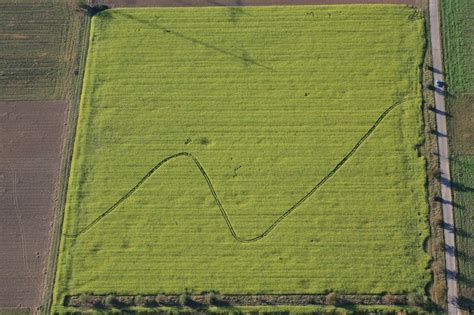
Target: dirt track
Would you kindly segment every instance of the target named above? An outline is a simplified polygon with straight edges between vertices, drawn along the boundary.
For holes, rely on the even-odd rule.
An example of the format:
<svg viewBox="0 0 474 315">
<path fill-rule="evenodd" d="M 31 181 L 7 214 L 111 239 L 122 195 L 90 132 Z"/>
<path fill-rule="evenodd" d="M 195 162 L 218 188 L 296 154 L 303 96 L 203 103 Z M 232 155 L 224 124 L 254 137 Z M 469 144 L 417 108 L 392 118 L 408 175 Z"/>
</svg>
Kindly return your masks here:
<svg viewBox="0 0 474 315">
<path fill-rule="evenodd" d="M 198 7 L 211 6 L 257 6 L 280 5 L 307 5 L 340 4 L 373 4 L 377 3 L 392 4 L 405 4 L 420 7 L 422 6 L 424 0 L 102 0 L 100 2 L 111 7 L 150 7 L 148 6 L 165 7 L 192 6 Z"/>
<path fill-rule="evenodd" d="M 62 144 L 66 118 L 67 103 L 63 101 L 33 102 L 0 102 L 0 211 L 1 215 L 0 234 L 0 307 L 35 307 L 40 304 L 44 275 L 49 253 L 51 232 L 55 202 L 54 197 L 60 164 Z"/>
</svg>

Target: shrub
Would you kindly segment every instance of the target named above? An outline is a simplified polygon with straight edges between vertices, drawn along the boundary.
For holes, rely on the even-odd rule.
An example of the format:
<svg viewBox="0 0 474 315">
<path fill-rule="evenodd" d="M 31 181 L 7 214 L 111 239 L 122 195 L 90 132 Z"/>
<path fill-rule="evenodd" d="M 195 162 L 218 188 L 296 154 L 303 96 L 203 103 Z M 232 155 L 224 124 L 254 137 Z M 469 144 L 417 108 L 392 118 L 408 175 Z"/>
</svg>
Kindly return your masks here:
<svg viewBox="0 0 474 315">
<path fill-rule="evenodd" d="M 444 269 L 444 265 L 441 261 L 437 260 L 436 260 L 432 263 L 431 268 L 432 270 L 434 275 L 437 277 L 444 277 L 445 272 Z"/>
<path fill-rule="evenodd" d="M 411 293 L 409 293 L 407 297 L 407 302 L 409 306 L 422 306 L 423 304 L 423 298 L 420 294 L 413 292 Z"/>
<path fill-rule="evenodd" d="M 155 298 L 155 302 L 159 305 L 164 305 L 166 302 L 166 296 L 162 294 L 158 294 Z"/>
<path fill-rule="evenodd" d="M 325 299 L 325 304 L 329 305 L 333 305 L 334 306 L 338 305 L 339 300 L 338 296 L 336 292 L 332 292 L 328 294 Z"/>
<path fill-rule="evenodd" d="M 136 295 L 134 298 L 134 305 L 137 306 L 145 306 L 145 299 L 140 295 Z"/>
<path fill-rule="evenodd" d="M 433 215 L 433 217 L 432 222 L 433 226 L 438 227 L 442 227 L 444 222 L 443 219 L 442 215 L 441 213 L 437 213 Z"/>
<path fill-rule="evenodd" d="M 103 303 L 102 298 L 97 296 L 98 297 L 93 297 L 91 301 L 91 303 L 92 307 L 97 308 L 101 308 L 103 307 Z"/>
<path fill-rule="evenodd" d="M 87 294 L 81 294 L 78 299 L 81 306 L 86 306 L 89 301 L 89 295 Z"/>
<path fill-rule="evenodd" d="M 118 302 L 116 296 L 111 294 L 111 295 L 106 296 L 104 303 L 107 307 L 112 307 L 117 306 Z"/>
<path fill-rule="evenodd" d="M 443 240 L 437 239 L 434 242 L 433 247 L 434 245 L 434 249 L 435 251 L 444 252 L 445 250 L 445 244 Z"/>
<path fill-rule="evenodd" d="M 153 307 L 157 306 L 157 304 L 154 297 L 150 296 L 146 296 L 145 298 L 144 296 L 144 306 L 149 307 Z"/>
<path fill-rule="evenodd" d="M 443 302 L 446 296 L 446 289 L 445 282 L 442 282 L 438 281 L 434 286 L 433 292 L 436 300 L 441 302 L 439 303 L 442 303 Z"/>
<path fill-rule="evenodd" d="M 89 3 L 89 1 L 85 0 L 76 0 L 76 6 L 88 16 L 92 16 L 100 12 L 108 9 L 108 6 L 100 4 Z"/>
<path fill-rule="evenodd" d="M 182 306 L 186 306 L 190 305 L 191 301 L 192 301 L 190 295 L 186 293 L 184 293 L 179 296 L 179 304 Z"/>
<path fill-rule="evenodd" d="M 427 170 L 428 175 L 429 179 L 439 179 L 441 175 L 441 173 L 438 167 L 432 167 Z"/>
<path fill-rule="evenodd" d="M 397 297 L 391 294 L 387 294 L 382 297 L 382 304 L 387 305 L 395 305 L 397 301 Z"/>
<path fill-rule="evenodd" d="M 212 292 L 205 294 L 205 300 L 208 305 L 218 305 L 220 300 L 220 299 L 219 295 L 213 292 Z"/>
</svg>

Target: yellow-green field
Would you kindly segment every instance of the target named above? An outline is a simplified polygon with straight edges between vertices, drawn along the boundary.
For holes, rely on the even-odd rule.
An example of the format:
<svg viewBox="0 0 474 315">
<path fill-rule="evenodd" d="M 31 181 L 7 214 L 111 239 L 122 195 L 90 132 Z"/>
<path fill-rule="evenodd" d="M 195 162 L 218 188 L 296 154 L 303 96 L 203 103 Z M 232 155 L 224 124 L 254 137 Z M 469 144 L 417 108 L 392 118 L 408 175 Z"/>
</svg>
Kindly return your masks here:
<svg viewBox="0 0 474 315">
<path fill-rule="evenodd" d="M 424 160 L 416 150 L 422 141 L 420 71 L 423 43 L 423 23 L 414 10 L 405 6 L 376 5 L 371 6 L 118 9 L 101 12 L 93 18 L 90 44 L 69 188 L 55 290 L 55 310 L 60 310 L 65 296 L 89 292 L 97 294 L 144 294 L 216 291 L 223 293 L 322 293 L 335 290 L 344 293 L 422 292 L 430 277 L 422 241 L 427 237 Z"/>
</svg>

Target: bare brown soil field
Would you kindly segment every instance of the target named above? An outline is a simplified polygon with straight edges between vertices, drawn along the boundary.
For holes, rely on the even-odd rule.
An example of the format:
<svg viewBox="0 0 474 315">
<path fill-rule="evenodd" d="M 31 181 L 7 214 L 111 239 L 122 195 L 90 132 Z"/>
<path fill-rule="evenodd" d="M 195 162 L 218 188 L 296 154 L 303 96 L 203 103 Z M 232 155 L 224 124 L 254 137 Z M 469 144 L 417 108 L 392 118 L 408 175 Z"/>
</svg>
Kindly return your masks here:
<svg viewBox="0 0 474 315">
<path fill-rule="evenodd" d="M 1 255 L 0 268 L 0 307 L 36 307 L 41 303 L 43 282 L 48 260 L 55 204 L 55 195 L 60 165 L 67 110 L 68 106 L 66 101 L 23 101 L 21 102 L 0 102 L 0 213 L 2 214 L 0 228 L 0 251 Z"/>
<path fill-rule="evenodd" d="M 73 0 L 0 0 L 0 39 L 1 43 L 0 74 L 0 100 L 54 100 L 63 98 L 71 93 L 70 89 L 74 78 L 77 40 L 80 36 L 84 15 L 76 13 L 77 6 Z"/>
<path fill-rule="evenodd" d="M 464 93 L 456 97 L 450 98 L 449 110 L 448 123 L 452 130 L 450 136 L 450 145 L 454 153 L 460 155 L 474 155 L 474 131 L 472 127 L 472 121 L 474 121 L 474 94 L 470 93 Z"/>
<path fill-rule="evenodd" d="M 166 7 L 189 6 L 201 7 L 210 6 L 257 6 L 280 5 L 318 5 L 341 4 L 405 4 L 418 7 L 422 7 L 424 0 L 101 0 L 100 3 L 113 7 L 148 7 L 155 6 Z"/>
</svg>

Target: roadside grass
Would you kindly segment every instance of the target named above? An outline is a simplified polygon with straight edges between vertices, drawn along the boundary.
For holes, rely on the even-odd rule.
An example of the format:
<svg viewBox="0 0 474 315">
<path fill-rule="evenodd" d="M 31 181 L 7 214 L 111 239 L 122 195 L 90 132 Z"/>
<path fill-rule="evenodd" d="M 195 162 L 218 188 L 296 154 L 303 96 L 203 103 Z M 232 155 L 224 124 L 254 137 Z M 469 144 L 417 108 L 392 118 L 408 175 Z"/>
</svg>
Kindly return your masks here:
<svg viewBox="0 0 474 315">
<path fill-rule="evenodd" d="M 473 182 L 472 175 L 474 171 L 472 162 L 474 155 L 474 134 L 473 130 L 474 112 L 474 53 L 472 48 L 474 44 L 474 2 L 469 0 L 458 0 L 456 1 L 441 1 L 444 61 L 449 93 L 447 98 L 448 132 L 451 155 L 452 179 L 454 183 L 455 223 L 459 230 L 456 236 L 456 242 L 458 253 L 458 261 L 460 277 L 459 281 L 461 296 L 460 302 L 462 306 L 474 312 L 474 262 L 473 258 L 474 248 L 474 226 L 473 219 L 474 213 Z M 461 188 L 466 191 L 459 190 Z"/>
<path fill-rule="evenodd" d="M 43 100 L 64 99 L 70 88 L 74 69 L 70 67 L 75 65 L 76 52 L 75 48 L 82 17 L 72 8 L 74 1 L 66 0 L 24 0 L 20 1 L 12 0 L 2 0 L 0 4 L 0 96 L 0 100 Z"/>
<path fill-rule="evenodd" d="M 423 243 L 427 236 L 424 159 L 416 148 L 422 143 L 421 95 L 419 82 L 423 40 L 423 23 L 408 6 L 252 7 L 239 8 L 238 15 L 229 8 L 118 9 L 102 12 L 93 18 L 79 120 L 69 184 L 54 299 L 54 310 L 61 311 L 65 295 L 91 292 L 97 294 L 119 293 L 130 294 L 199 292 L 215 290 L 221 293 L 323 293 L 333 291 L 348 293 L 422 292 L 430 277 Z M 232 237 L 202 175 L 205 170 L 238 235 L 248 239 L 261 233 L 335 167 L 392 104 L 403 101 L 380 122 L 372 133 L 327 183 L 260 241 L 241 244 Z M 192 152 L 204 169 L 200 171 L 191 159 L 182 157 L 169 162 L 153 174 L 120 205 L 80 236 L 68 238 L 95 220 L 123 196 L 160 161 L 179 152 Z"/>
</svg>

